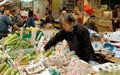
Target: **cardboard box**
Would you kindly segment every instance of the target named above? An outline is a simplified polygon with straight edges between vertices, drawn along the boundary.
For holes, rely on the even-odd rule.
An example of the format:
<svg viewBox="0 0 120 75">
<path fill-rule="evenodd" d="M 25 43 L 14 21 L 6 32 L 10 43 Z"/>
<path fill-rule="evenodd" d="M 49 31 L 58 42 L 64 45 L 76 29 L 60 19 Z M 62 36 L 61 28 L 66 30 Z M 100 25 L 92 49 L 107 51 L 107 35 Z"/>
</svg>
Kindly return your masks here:
<svg viewBox="0 0 120 75">
<path fill-rule="evenodd" d="M 97 27 L 99 32 L 100 32 L 113 31 L 112 22 L 113 21 L 107 20 L 98 20 L 94 21 L 96 22 L 96 27 Z"/>
</svg>

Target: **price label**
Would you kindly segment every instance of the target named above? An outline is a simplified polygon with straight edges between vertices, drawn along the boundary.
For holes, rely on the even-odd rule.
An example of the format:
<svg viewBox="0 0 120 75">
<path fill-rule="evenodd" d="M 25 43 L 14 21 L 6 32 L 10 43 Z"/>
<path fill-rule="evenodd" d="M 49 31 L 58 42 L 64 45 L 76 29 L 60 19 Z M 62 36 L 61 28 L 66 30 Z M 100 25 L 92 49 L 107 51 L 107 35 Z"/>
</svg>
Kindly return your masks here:
<svg viewBox="0 0 120 75">
<path fill-rule="evenodd" d="M 77 75 L 87 75 L 88 73 L 88 72 L 89 66 L 88 68 L 88 63 L 84 62 L 86 61 L 81 60 L 80 59 L 78 63 L 77 61 Z"/>
<path fill-rule="evenodd" d="M 39 42 L 38 41 L 38 45 L 37 49 L 38 51 L 41 47 L 45 38 L 45 36 L 42 36 Z"/>
<path fill-rule="evenodd" d="M 31 44 L 33 44 L 34 45 L 36 37 L 36 29 L 34 30 L 32 30 L 31 40 Z"/>
<path fill-rule="evenodd" d="M 56 45 L 56 55 L 63 55 L 64 53 L 64 46 L 62 45 Z"/>
<path fill-rule="evenodd" d="M 2 42 L 2 50 L 6 50 L 6 44 L 5 46 L 4 42 Z M 5 40 L 4 38 L 3 41 Z"/>
<path fill-rule="evenodd" d="M 18 56 L 16 60 L 15 65 L 14 67 L 17 68 L 21 62 L 23 54 L 24 54 L 24 50 L 20 50 Z"/>
<path fill-rule="evenodd" d="M 82 60 L 77 59 L 73 57 L 72 58 L 70 62 L 68 70 L 67 75 L 87 75 L 88 71 L 87 73 L 88 65 L 88 64 Z"/>
</svg>

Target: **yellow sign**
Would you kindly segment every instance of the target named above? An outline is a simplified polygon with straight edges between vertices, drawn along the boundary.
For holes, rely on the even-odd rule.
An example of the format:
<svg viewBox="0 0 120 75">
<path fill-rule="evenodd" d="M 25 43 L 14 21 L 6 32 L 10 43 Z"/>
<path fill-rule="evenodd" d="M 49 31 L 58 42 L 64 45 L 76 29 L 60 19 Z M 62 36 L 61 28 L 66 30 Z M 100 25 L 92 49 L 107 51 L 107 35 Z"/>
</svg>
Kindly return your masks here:
<svg viewBox="0 0 120 75">
<path fill-rule="evenodd" d="M 52 10 L 59 10 L 60 8 L 60 0 L 52 0 Z"/>
</svg>

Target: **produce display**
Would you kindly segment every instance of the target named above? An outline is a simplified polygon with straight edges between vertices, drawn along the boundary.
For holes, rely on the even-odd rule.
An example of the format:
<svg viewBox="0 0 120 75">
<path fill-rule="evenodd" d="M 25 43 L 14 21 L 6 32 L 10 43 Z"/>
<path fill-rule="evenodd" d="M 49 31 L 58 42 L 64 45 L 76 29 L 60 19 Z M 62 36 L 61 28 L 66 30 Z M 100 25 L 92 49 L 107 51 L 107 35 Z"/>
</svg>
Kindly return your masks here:
<svg viewBox="0 0 120 75">
<path fill-rule="evenodd" d="M 46 40 L 47 41 L 46 39 L 50 39 L 56 31 L 51 31 L 52 33 L 49 32 L 44 30 L 44 32 L 41 30 L 37 28 L 29 27 L 31 28 L 25 28 L 24 30 L 24 34 L 28 34 L 32 35 L 32 31 L 35 30 L 38 32 L 42 32 L 42 35 L 45 31 L 48 35 L 44 35 L 45 37 L 45 40 L 43 42 L 39 43 L 37 43 L 41 41 L 40 35 L 36 35 L 39 36 L 39 40 L 38 38 L 33 42 L 35 42 L 33 46 L 30 42 L 31 39 L 29 38 L 19 38 L 20 32 L 16 31 L 15 33 L 8 36 L 0 40 L 1 45 L 2 43 L 6 45 L 6 50 L 4 51 L 0 51 L 0 75 L 34 75 L 65 75 L 69 75 L 71 74 L 67 74 L 69 70 L 67 70 L 71 67 L 69 66 L 73 66 L 71 68 L 72 69 L 78 70 L 82 66 L 86 64 L 80 64 L 82 63 L 80 59 L 75 53 L 75 51 L 71 51 L 66 47 L 66 43 L 62 42 L 61 42 L 56 45 L 52 47 L 44 54 L 40 53 L 42 51 L 36 50 L 38 49 L 37 47 L 40 43 L 41 47 L 40 49 L 42 49 L 45 44 Z M 120 70 L 115 69 L 117 68 L 119 69 L 119 64 L 118 64 L 113 65 L 112 63 L 112 66 L 109 65 L 105 67 L 99 67 L 99 75 L 103 75 L 107 70 L 107 73 L 115 73 L 113 74 L 118 75 L 119 71 Z M 20 57 L 20 59 L 19 64 L 16 69 L 12 68 L 16 65 L 12 63 L 16 63 L 19 59 L 19 55 Z M 76 62 L 71 63 L 72 58 L 77 60 L 77 66 L 79 66 L 79 67 L 76 67 L 73 65 L 71 64 L 75 64 Z M 89 65 L 91 66 L 86 68 L 86 70 L 90 70 L 86 72 L 87 73 L 90 73 L 94 70 L 90 67 L 93 65 Z M 23 54 L 19 53 L 22 51 L 23 51 Z M 10 60 L 12 62 L 7 62 Z M 46 72 L 48 74 L 43 74 Z M 96 73 L 98 72 L 93 71 Z M 76 68 L 72 68 L 73 67 L 75 67 Z M 114 70 L 113 72 L 111 71 Z M 85 74 L 80 74 L 83 75 Z"/>
<path fill-rule="evenodd" d="M 34 52 L 23 55 L 22 59 L 20 64 L 29 64 L 29 61 L 34 60 L 37 56 L 36 51 L 32 51 Z"/>
<path fill-rule="evenodd" d="M 31 44 L 30 45 L 30 41 L 26 39 L 22 39 L 20 40 L 13 45 L 12 45 L 11 49 L 12 51 L 17 50 L 24 49 L 31 48 L 35 47 Z"/>
<path fill-rule="evenodd" d="M 109 62 L 99 65 L 93 67 L 95 71 L 95 73 L 98 73 L 100 75 L 120 75 L 120 63 L 112 63 Z"/>
<path fill-rule="evenodd" d="M 7 62 L 3 62 L 0 66 L 0 74 L 7 75 L 19 75 L 19 74 L 18 70 L 11 67 L 10 66 Z"/>
<path fill-rule="evenodd" d="M 35 47 L 31 44 L 30 43 L 29 39 L 22 39 L 15 34 L 9 36 L 3 39 L 5 40 L 4 43 L 4 44 L 11 47 L 10 51 L 11 49 L 11 51 L 23 49 L 31 48 Z"/>
<path fill-rule="evenodd" d="M 45 57 L 49 57 L 51 55 L 55 54 L 55 47 L 51 47 L 44 55 Z"/>
<path fill-rule="evenodd" d="M 42 31 L 39 29 L 41 28 L 35 27 L 28 27 L 24 29 L 24 34 L 32 34 L 30 33 L 34 30 L 36 30 L 36 32 Z M 16 34 L 20 34 L 20 31 L 15 31 Z"/>
<path fill-rule="evenodd" d="M 0 52 L 0 64 L 6 61 L 7 60 L 7 56 L 1 51 Z"/>
</svg>

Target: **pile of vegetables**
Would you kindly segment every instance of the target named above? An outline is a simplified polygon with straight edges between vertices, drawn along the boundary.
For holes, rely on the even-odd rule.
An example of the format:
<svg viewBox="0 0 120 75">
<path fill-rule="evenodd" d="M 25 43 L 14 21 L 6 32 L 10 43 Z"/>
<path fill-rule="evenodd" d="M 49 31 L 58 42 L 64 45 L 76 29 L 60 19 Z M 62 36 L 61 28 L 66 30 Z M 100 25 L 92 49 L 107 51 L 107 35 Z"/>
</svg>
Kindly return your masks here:
<svg viewBox="0 0 120 75">
<path fill-rule="evenodd" d="M 19 74 L 18 70 L 11 67 L 10 66 L 7 62 L 3 62 L 0 66 L 0 74 L 3 75 L 1 74 L 6 75 L 19 75 Z"/>
<path fill-rule="evenodd" d="M 35 48 L 30 48 L 32 49 L 24 49 L 24 52 L 22 56 L 20 64 L 24 64 L 25 65 L 29 63 L 29 61 L 33 60 L 38 56 Z M 15 62 L 18 57 L 20 50 L 15 50 L 17 51 L 7 51 L 7 54 L 11 57 L 14 62 Z"/>
<path fill-rule="evenodd" d="M 36 30 L 36 32 L 39 32 L 40 30 L 40 28 L 36 27 L 28 27 L 24 29 L 24 34 L 32 34 L 30 33 L 34 30 Z M 19 31 L 15 31 L 15 34 L 20 34 L 20 32 Z"/>
<path fill-rule="evenodd" d="M 30 41 L 25 39 L 22 39 L 20 40 L 13 45 L 11 45 L 11 51 L 23 49 L 31 48 L 35 47 L 31 44 L 30 45 Z"/>
<path fill-rule="evenodd" d="M 33 48 L 34 47 L 31 43 L 30 45 L 30 40 L 28 39 L 22 39 L 15 34 L 11 35 L 10 35 L 1 40 L 0 41 L 3 42 L 4 42 L 4 44 L 11 47 L 10 51 L 11 50 L 13 51 L 16 50 L 25 49 L 29 48 Z"/>
</svg>

